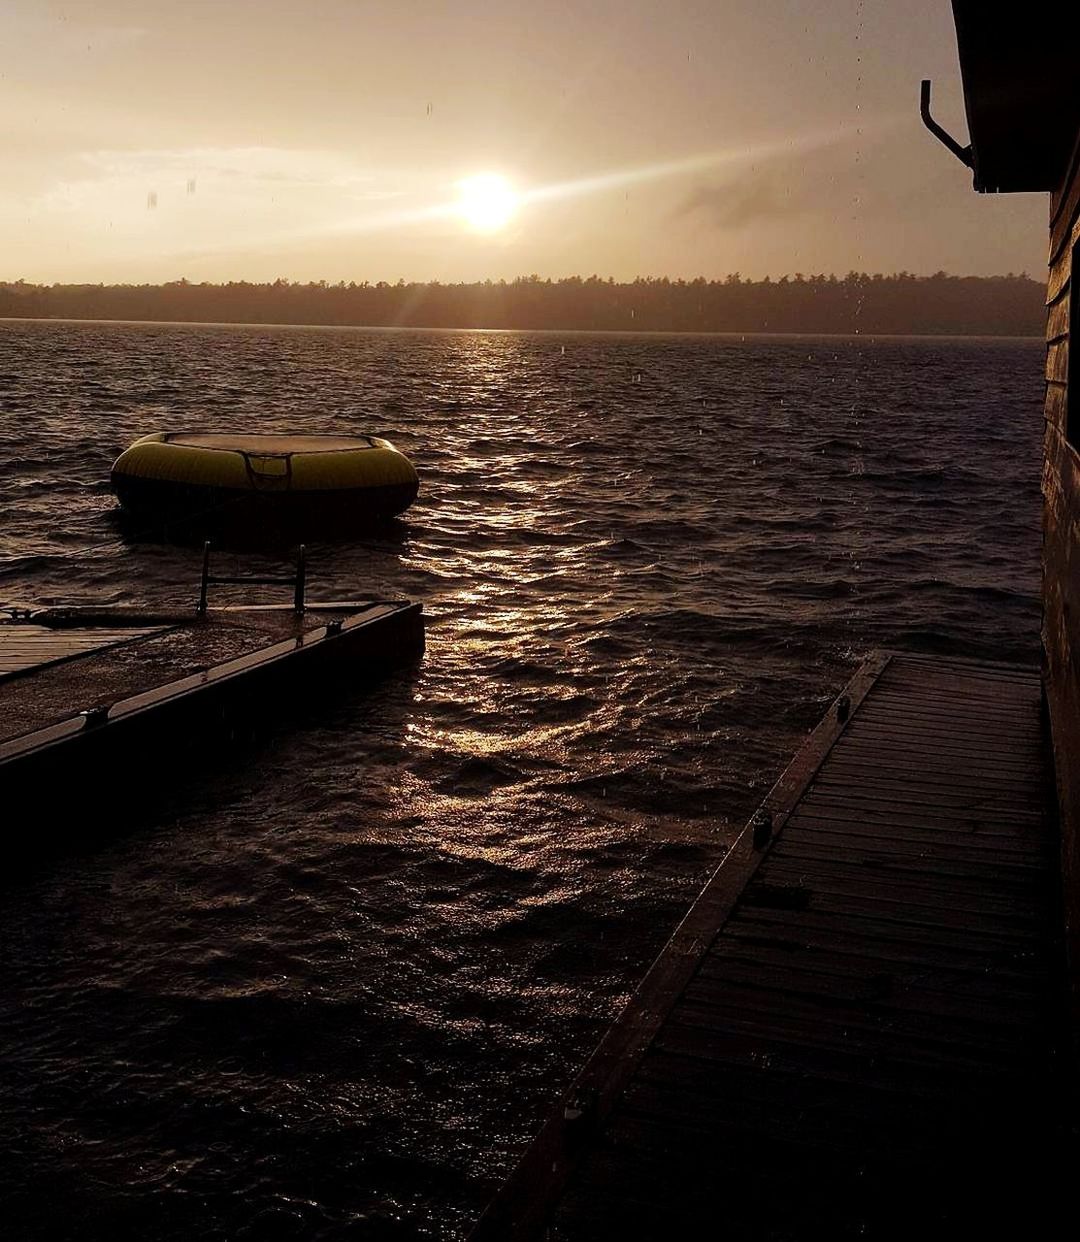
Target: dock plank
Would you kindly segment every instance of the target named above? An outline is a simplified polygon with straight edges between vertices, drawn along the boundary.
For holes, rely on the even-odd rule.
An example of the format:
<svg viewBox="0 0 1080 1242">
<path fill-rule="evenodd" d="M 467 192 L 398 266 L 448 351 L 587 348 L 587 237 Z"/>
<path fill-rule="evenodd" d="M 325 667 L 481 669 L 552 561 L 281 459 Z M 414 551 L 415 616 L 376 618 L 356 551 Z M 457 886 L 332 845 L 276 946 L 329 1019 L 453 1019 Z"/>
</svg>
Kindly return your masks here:
<svg viewBox="0 0 1080 1242">
<path fill-rule="evenodd" d="M 474 1230 L 473 1239 L 701 1237 L 703 1226 L 733 1238 L 1020 1236 L 1053 1201 L 1057 955 L 1053 922 L 1054 846 L 1046 811 L 1040 677 L 1036 666 L 988 664 L 971 658 L 895 655 L 878 660 L 847 692 L 851 714 L 835 709 L 814 734 L 812 758 L 795 762 L 764 804 L 774 831 L 748 855 L 744 832 L 696 905 L 691 938 L 681 928 Z M 678 986 L 657 988 L 658 977 L 672 977 L 672 956 L 679 959 Z M 632 1044 L 624 1036 L 629 1026 L 647 1034 Z"/>
<path fill-rule="evenodd" d="M 0 680 L 33 671 L 42 667 L 99 652 L 118 645 L 134 642 L 163 633 L 164 627 L 95 627 L 58 629 L 41 625 L 8 623 L 0 625 Z"/>
</svg>

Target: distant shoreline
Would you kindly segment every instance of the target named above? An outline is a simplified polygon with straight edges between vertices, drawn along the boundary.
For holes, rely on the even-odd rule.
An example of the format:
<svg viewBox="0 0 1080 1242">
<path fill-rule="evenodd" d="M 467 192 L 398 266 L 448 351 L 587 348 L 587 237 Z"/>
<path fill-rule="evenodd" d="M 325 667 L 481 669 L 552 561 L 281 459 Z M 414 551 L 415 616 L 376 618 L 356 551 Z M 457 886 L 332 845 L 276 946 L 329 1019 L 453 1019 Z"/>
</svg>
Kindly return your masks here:
<svg viewBox="0 0 1080 1242">
<path fill-rule="evenodd" d="M 0 318 L 322 327 L 479 331 L 528 331 L 769 335 L 886 335 L 1042 337 L 1045 325 L 1045 283 L 1019 274 L 993 277 L 917 276 L 904 272 L 888 275 L 851 272 L 846 276 L 816 275 L 745 281 L 736 273 L 721 280 L 649 278 L 620 283 L 595 276 L 551 280 L 529 275 L 512 281 L 458 283 L 317 282 L 302 284 L 281 279 L 271 282 L 192 283 L 182 279 L 159 285 L 40 285 L 0 282 Z"/>
<path fill-rule="evenodd" d="M 579 336 L 658 337 L 662 336 L 681 337 L 825 339 L 881 339 L 1045 341 L 1044 333 L 968 332 L 911 330 L 898 332 L 824 331 L 810 328 L 796 331 L 744 330 L 620 329 L 616 328 L 447 326 L 313 323 L 274 321 L 153 319 L 66 316 L 22 316 L 0 315 L 0 323 L 103 324 L 117 326 L 139 326 L 268 329 L 410 333 Z"/>
</svg>

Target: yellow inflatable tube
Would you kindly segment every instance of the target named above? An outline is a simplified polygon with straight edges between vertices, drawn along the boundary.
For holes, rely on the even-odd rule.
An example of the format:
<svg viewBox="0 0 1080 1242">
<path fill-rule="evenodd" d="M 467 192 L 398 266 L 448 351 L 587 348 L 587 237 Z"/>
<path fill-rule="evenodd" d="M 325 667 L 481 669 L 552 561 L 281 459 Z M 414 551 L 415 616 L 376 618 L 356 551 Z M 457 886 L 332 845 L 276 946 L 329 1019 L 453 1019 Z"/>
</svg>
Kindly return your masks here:
<svg viewBox="0 0 1080 1242">
<path fill-rule="evenodd" d="M 279 435 L 215 433 L 153 433 L 135 442 L 114 462 L 111 484 L 123 508 L 137 513 L 167 517 L 225 514 L 244 520 L 273 509 L 291 517 L 341 519 L 390 516 L 403 512 L 417 496 L 419 481 L 413 464 L 386 440 L 368 435 Z"/>
</svg>

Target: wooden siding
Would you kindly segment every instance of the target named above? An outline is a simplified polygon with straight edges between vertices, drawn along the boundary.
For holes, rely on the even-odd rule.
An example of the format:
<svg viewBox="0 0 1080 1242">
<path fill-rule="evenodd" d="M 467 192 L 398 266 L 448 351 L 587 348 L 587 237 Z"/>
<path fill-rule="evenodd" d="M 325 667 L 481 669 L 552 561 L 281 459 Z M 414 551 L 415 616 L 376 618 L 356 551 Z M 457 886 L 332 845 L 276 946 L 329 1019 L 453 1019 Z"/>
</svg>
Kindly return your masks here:
<svg viewBox="0 0 1080 1242">
<path fill-rule="evenodd" d="M 1048 308 L 1046 335 L 1048 345 L 1067 338 L 1069 329 L 1070 298 L 1067 285 L 1057 302 Z"/>
<path fill-rule="evenodd" d="M 1065 434 L 1067 413 L 1066 402 L 1066 385 L 1048 382 L 1045 406 L 1045 417 L 1047 428 Z"/>
<path fill-rule="evenodd" d="M 1067 384 L 1069 339 L 1067 335 L 1047 345 L 1046 380 Z"/>
<path fill-rule="evenodd" d="M 1043 584 L 1044 608 L 1043 635 L 1046 669 L 1046 688 L 1060 809 L 1065 916 L 1073 985 L 1074 1031 L 1080 1050 L 1080 459 L 1076 445 L 1069 442 L 1069 358 L 1072 312 L 1072 256 L 1080 238 L 1080 138 L 1066 176 L 1051 201 L 1045 420 Z M 1074 438 L 1080 423 L 1080 393 L 1072 393 Z"/>
<path fill-rule="evenodd" d="M 1069 285 L 1069 265 L 1060 263 L 1051 267 L 1048 272 L 1047 295 L 1047 305 L 1052 305 L 1063 296 Z"/>
<path fill-rule="evenodd" d="M 476 1228 L 473 1242 L 548 1238 L 574 1242 L 610 1237 L 755 1239 L 1048 1236 L 1058 1093 L 1054 1075 L 1055 1016 L 1060 974 L 1053 924 L 1057 848 L 1047 816 L 1039 669 L 905 654 L 864 667 L 769 796 L 761 811 L 754 817 L 571 1090 Z"/>
<path fill-rule="evenodd" d="M 1052 267 L 1061 257 L 1069 239 L 1080 208 L 1080 131 L 1078 131 L 1068 166 L 1061 185 L 1051 196 L 1050 227 L 1050 247 L 1049 262 Z"/>
</svg>

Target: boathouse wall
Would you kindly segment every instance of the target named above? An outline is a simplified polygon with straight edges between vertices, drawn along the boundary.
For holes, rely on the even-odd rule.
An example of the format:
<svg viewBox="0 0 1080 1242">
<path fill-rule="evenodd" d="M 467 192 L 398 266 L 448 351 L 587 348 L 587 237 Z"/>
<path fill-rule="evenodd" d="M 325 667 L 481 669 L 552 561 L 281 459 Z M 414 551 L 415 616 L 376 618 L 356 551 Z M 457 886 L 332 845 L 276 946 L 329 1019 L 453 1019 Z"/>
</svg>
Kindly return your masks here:
<svg viewBox="0 0 1080 1242">
<path fill-rule="evenodd" d="M 1080 133 L 1062 181 L 1051 196 L 1050 213 L 1045 420 L 1043 564 L 1043 638 L 1047 703 L 1050 717 L 1059 805 L 1067 937 L 1076 999 L 1080 1006 L 1080 339 L 1080 293 L 1074 287 L 1074 270 L 1080 259 Z M 1074 346 L 1070 361 L 1070 337 Z"/>
</svg>

